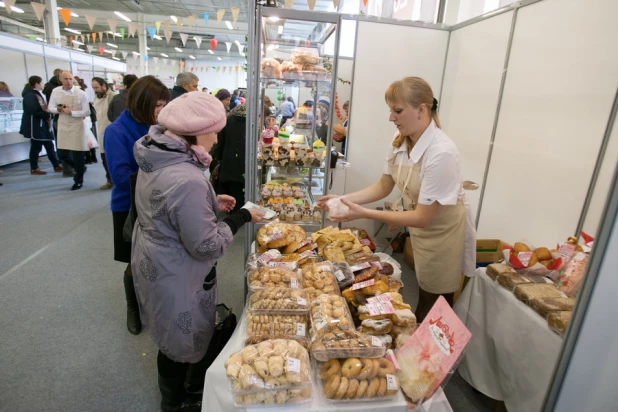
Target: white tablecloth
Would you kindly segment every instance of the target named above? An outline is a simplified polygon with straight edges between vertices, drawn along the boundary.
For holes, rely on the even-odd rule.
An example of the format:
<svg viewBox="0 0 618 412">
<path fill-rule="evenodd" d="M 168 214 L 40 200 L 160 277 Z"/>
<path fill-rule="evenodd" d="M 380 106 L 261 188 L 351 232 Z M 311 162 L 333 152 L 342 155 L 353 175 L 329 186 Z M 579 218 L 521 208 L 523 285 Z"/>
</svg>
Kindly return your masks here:
<svg viewBox="0 0 618 412">
<path fill-rule="evenodd" d="M 473 335 L 463 360 L 459 367 L 459 372 L 464 379 L 475 388 L 489 397 L 504 401 L 509 412 L 528 412 L 540 410 L 562 345 L 562 339 L 549 328 L 546 321 L 533 310 L 516 298 L 514 294 L 490 279 L 486 274 L 484 269 L 477 269 L 479 276 L 471 278 L 456 304 L 454 310 Z"/>
<path fill-rule="evenodd" d="M 242 349 L 245 336 L 246 319 L 243 314 L 236 330 L 226 346 L 206 373 L 202 412 L 229 412 L 243 409 L 236 408 L 233 403 L 233 399 L 229 386 L 229 381 L 225 374 L 224 362 L 233 353 Z M 387 401 L 367 401 L 360 403 L 352 403 L 348 406 L 344 404 L 329 404 L 319 392 L 314 382 L 314 394 L 312 402 L 306 404 L 295 406 L 247 408 L 247 411 L 266 412 L 270 411 L 277 412 L 292 410 L 311 411 L 311 412 L 353 410 L 369 410 L 377 412 L 404 412 L 408 410 L 403 396 L 400 392 L 395 400 Z M 453 412 L 443 392 L 439 390 L 432 398 L 426 401 L 420 411 L 433 412 Z"/>
</svg>

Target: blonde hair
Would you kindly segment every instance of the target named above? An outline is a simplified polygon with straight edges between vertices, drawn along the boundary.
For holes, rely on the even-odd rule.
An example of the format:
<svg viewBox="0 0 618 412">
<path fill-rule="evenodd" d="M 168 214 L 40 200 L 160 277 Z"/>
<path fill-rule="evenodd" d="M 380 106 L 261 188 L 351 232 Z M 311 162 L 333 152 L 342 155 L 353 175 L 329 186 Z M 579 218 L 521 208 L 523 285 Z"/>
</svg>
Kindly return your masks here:
<svg viewBox="0 0 618 412">
<path fill-rule="evenodd" d="M 433 91 L 427 82 L 421 78 L 417 77 L 407 77 L 400 80 L 393 82 L 387 89 L 385 93 L 385 99 L 387 103 L 397 103 L 406 104 L 418 109 L 421 105 L 425 104 L 438 128 L 442 128 L 439 118 L 437 108 L 437 101 L 434 97 Z M 409 136 L 397 135 L 393 142 L 393 147 L 400 147 L 406 139 L 410 140 Z M 411 140 L 408 145 L 411 146 Z"/>
<path fill-rule="evenodd" d="M 9 87 L 6 82 L 0 81 L 0 91 L 5 91 L 10 93 L 10 91 Z"/>
</svg>

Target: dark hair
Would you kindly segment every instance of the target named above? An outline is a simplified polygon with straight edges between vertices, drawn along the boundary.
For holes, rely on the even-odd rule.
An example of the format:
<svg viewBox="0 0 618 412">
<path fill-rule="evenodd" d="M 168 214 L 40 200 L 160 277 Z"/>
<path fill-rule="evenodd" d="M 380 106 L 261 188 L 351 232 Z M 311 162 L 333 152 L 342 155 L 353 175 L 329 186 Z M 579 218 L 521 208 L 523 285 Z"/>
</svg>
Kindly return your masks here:
<svg viewBox="0 0 618 412">
<path fill-rule="evenodd" d="M 198 145 L 197 138 L 196 136 L 189 136 L 179 135 L 179 137 L 183 138 L 188 144 L 190 146 L 196 146 Z"/>
<path fill-rule="evenodd" d="M 132 74 L 128 74 L 123 77 L 123 85 L 124 85 L 126 89 L 130 89 L 133 84 L 138 80 L 138 76 Z"/>
<path fill-rule="evenodd" d="M 227 89 L 221 89 L 216 93 L 215 97 L 221 101 L 222 101 L 228 98 L 231 98 L 231 95 Z"/>
<path fill-rule="evenodd" d="M 33 87 L 37 84 L 41 83 L 43 80 L 41 77 L 37 76 L 30 76 L 28 80 L 28 86 Z"/>
<path fill-rule="evenodd" d="M 95 81 L 101 86 L 105 85 L 108 90 L 110 88 L 108 83 L 107 82 L 107 81 L 102 78 L 98 77 L 94 77 L 93 76 L 92 81 Z"/>
<path fill-rule="evenodd" d="M 314 104 L 313 101 L 309 100 L 307 100 L 303 105 L 307 107 L 313 107 Z"/>
<path fill-rule="evenodd" d="M 163 100 L 167 101 L 171 98 L 169 90 L 162 82 L 152 75 L 148 75 L 138 79 L 129 90 L 127 98 L 127 108 L 132 116 L 137 122 L 149 125 L 157 124 L 154 116 L 154 112 L 158 101 Z"/>
</svg>

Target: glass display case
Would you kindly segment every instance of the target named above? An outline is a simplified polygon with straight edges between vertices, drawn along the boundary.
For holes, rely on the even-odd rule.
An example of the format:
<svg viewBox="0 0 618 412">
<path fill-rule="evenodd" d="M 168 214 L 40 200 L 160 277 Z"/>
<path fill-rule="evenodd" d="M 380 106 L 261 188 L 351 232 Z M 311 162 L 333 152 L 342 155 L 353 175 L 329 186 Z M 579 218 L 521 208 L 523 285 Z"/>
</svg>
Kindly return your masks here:
<svg viewBox="0 0 618 412">
<path fill-rule="evenodd" d="M 22 161 L 29 158 L 30 144 L 30 140 L 25 138 L 19 133 L 23 112 L 22 97 L 0 97 L 0 166 L 17 162 Z M 43 149 L 41 155 L 46 154 Z"/>
<path fill-rule="evenodd" d="M 13 132 L 18 133 L 20 129 L 23 110 L 22 98 L 8 97 L 0 97 L 0 134 Z"/>
<path fill-rule="evenodd" d="M 257 6 L 254 20 L 249 32 L 254 34 L 249 42 L 252 51 L 249 66 L 255 68 L 248 73 L 249 117 L 247 138 L 246 187 L 246 199 L 276 212 L 274 219 L 301 225 L 309 232 L 323 228 L 324 214 L 317 205 L 317 199 L 328 193 L 328 178 L 331 165 L 332 127 L 328 120 L 333 117 L 333 105 L 336 88 L 336 68 L 331 64 L 331 60 L 323 57 L 324 45 L 327 40 L 334 38 L 335 45 L 339 45 L 340 15 Z M 247 245 L 253 240 L 256 225 L 251 228 Z"/>
</svg>

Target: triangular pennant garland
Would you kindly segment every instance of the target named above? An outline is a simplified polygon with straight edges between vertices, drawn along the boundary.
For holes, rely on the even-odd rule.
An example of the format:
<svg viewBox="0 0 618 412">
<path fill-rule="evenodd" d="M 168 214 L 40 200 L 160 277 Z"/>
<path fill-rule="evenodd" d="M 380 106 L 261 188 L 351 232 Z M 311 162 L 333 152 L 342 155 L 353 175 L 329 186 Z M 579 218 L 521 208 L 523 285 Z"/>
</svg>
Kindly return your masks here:
<svg viewBox="0 0 618 412">
<path fill-rule="evenodd" d="M 197 46 L 199 50 L 202 41 L 202 37 L 200 36 L 194 36 L 194 39 L 197 45 Z"/>
<path fill-rule="evenodd" d="M 99 47 L 98 50 L 101 56 L 104 54 L 104 49 L 103 47 Z"/>
<path fill-rule="evenodd" d="M 153 57 L 154 63 L 157 64 L 158 64 L 158 57 L 154 56 L 156 57 Z"/>
<path fill-rule="evenodd" d="M 232 6 L 231 11 L 233 18 L 233 22 L 236 23 L 238 19 L 240 10 L 240 7 L 236 6 L 238 7 L 233 7 Z"/>
<path fill-rule="evenodd" d="M 116 51 L 118 50 L 114 49 L 110 51 L 112 52 L 111 53 L 112 57 L 115 57 L 115 54 L 118 52 Z"/>
<path fill-rule="evenodd" d="M 171 29 L 171 22 L 170 20 L 166 20 L 165 23 L 165 30 L 170 31 Z"/>
<path fill-rule="evenodd" d="M 211 48 L 213 51 L 217 48 L 218 40 L 214 39 L 210 39 Z"/>
<path fill-rule="evenodd" d="M 235 71 L 238 72 L 239 70 L 239 66 L 235 66 Z"/>
<path fill-rule="evenodd" d="M 89 45 L 86 46 L 88 53 L 91 53 L 94 47 L 95 46 Z"/>
<path fill-rule="evenodd" d="M 91 34 L 92 38 L 92 41 L 93 43 L 96 42 L 97 33 L 96 32 L 92 32 Z"/>
<path fill-rule="evenodd" d="M 103 32 L 98 32 L 99 42 L 102 43 L 103 39 Z"/>
<path fill-rule="evenodd" d="M 166 29 L 164 32 L 164 37 L 165 37 L 168 44 L 169 44 L 170 41 L 172 36 L 172 31 Z"/>
<path fill-rule="evenodd" d="M 151 40 L 154 40 L 154 36 L 156 35 L 156 28 L 151 26 L 148 26 L 147 29 L 147 31 Z"/>
<path fill-rule="evenodd" d="M 181 17 L 177 17 L 177 30 L 180 31 L 180 27 L 182 26 L 183 22 L 183 18 Z"/>
<path fill-rule="evenodd" d="M 85 43 L 85 39 L 84 35 L 80 35 L 80 41 L 83 43 Z"/>
<path fill-rule="evenodd" d="M 121 37 L 124 41 L 125 33 L 125 28 L 123 27 L 122 26 L 119 30 L 121 35 Z"/>
<path fill-rule="evenodd" d="M 163 58 L 162 61 L 164 66 L 167 66 L 168 62 L 168 59 L 167 58 Z"/>
<path fill-rule="evenodd" d="M 16 1 L 14 0 L 9 0 L 4 2 L 6 10 L 10 15 L 12 11 L 12 8 L 14 5 Z"/>
<path fill-rule="evenodd" d="M 67 9 L 61 9 L 57 11 L 60 13 L 60 14 L 62 18 L 65 23 L 65 26 L 68 26 L 71 18 L 71 10 Z M 11 0 L 13 3 L 14 5 L 15 1 L 15 0 Z M 10 12 L 10 7 L 7 6 L 7 7 Z"/>
<path fill-rule="evenodd" d="M 122 51 L 121 53 L 122 55 L 124 60 L 126 60 L 128 55 L 128 51 Z"/>
<path fill-rule="evenodd" d="M 202 15 L 203 21 L 204 19 L 205 26 L 208 26 L 209 17 L 209 13 L 203 13 Z"/>
<path fill-rule="evenodd" d="M 308 4 L 310 10 L 313 11 L 315 7 L 316 1 L 317 0 L 307 0 Z"/>
<path fill-rule="evenodd" d="M 292 8 L 293 6 L 294 0 L 285 0 L 285 7 L 288 8 Z"/>
<path fill-rule="evenodd" d="M 138 23 L 136 23 L 132 22 L 128 24 L 128 34 L 130 37 L 134 37 L 137 31 L 138 27 Z"/>
<path fill-rule="evenodd" d="M 239 43 L 236 43 L 239 53 L 242 53 L 243 52 L 242 47 L 243 46 Z"/>
<path fill-rule="evenodd" d="M 161 21 L 156 21 L 155 24 L 156 30 L 156 34 L 159 35 L 159 33 L 161 25 Z"/>
<path fill-rule="evenodd" d="M 89 14 L 85 14 L 84 16 L 87 21 L 87 22 L 90 29 L 92 31 L 96 21 L 97 16 Z"/>
<path fill-rule="evenodd" d="M 221 22 L 225 13 L 225 9 L 219 9 L 217 12 L 217 21 L 220 22 Z"/>
<path fill-rule="evenodd" d="M 39 21 L 42 19 L 46 6 L 43 3 L 31 2 L 31 5 L 34 11 L 36 16 Z"/>
<path fill-rule="evenodd" d="M 333 4 L 335 8 L 337 8 L 339 4 L 339 0 L 333 0 Z"/>
<path fill-rule="evenodd" d="M 188 39 L 189 35 L 185 33 L 180 33 L 181 40 L 183 44 L 183 47 L 186 46 L 186 43 Z"/>
<path fill-rule="evenodd" d="M 189 27 L 193 27 L 194 23 L 195 16 L 193 15 L 192 15 L 188 17 L 188 25 Z"/>
<path fill-rule="evenodd" d="M 112 33 L 114 34 L 116 33 L 117 21 L 118 20 L 112 19 L 107 19 L 107 22 Z"/>
<path fill-rule="evenodd" d="M 227 69 L 228 68 L 224 66 L 223 68 L 223 72 L 225 73 Z"/>
<path fill-rule="evenodd" d="M 231 42 L 225 42 L 228 54 L 230 52 L 232 44 Z"/>
</svg>

